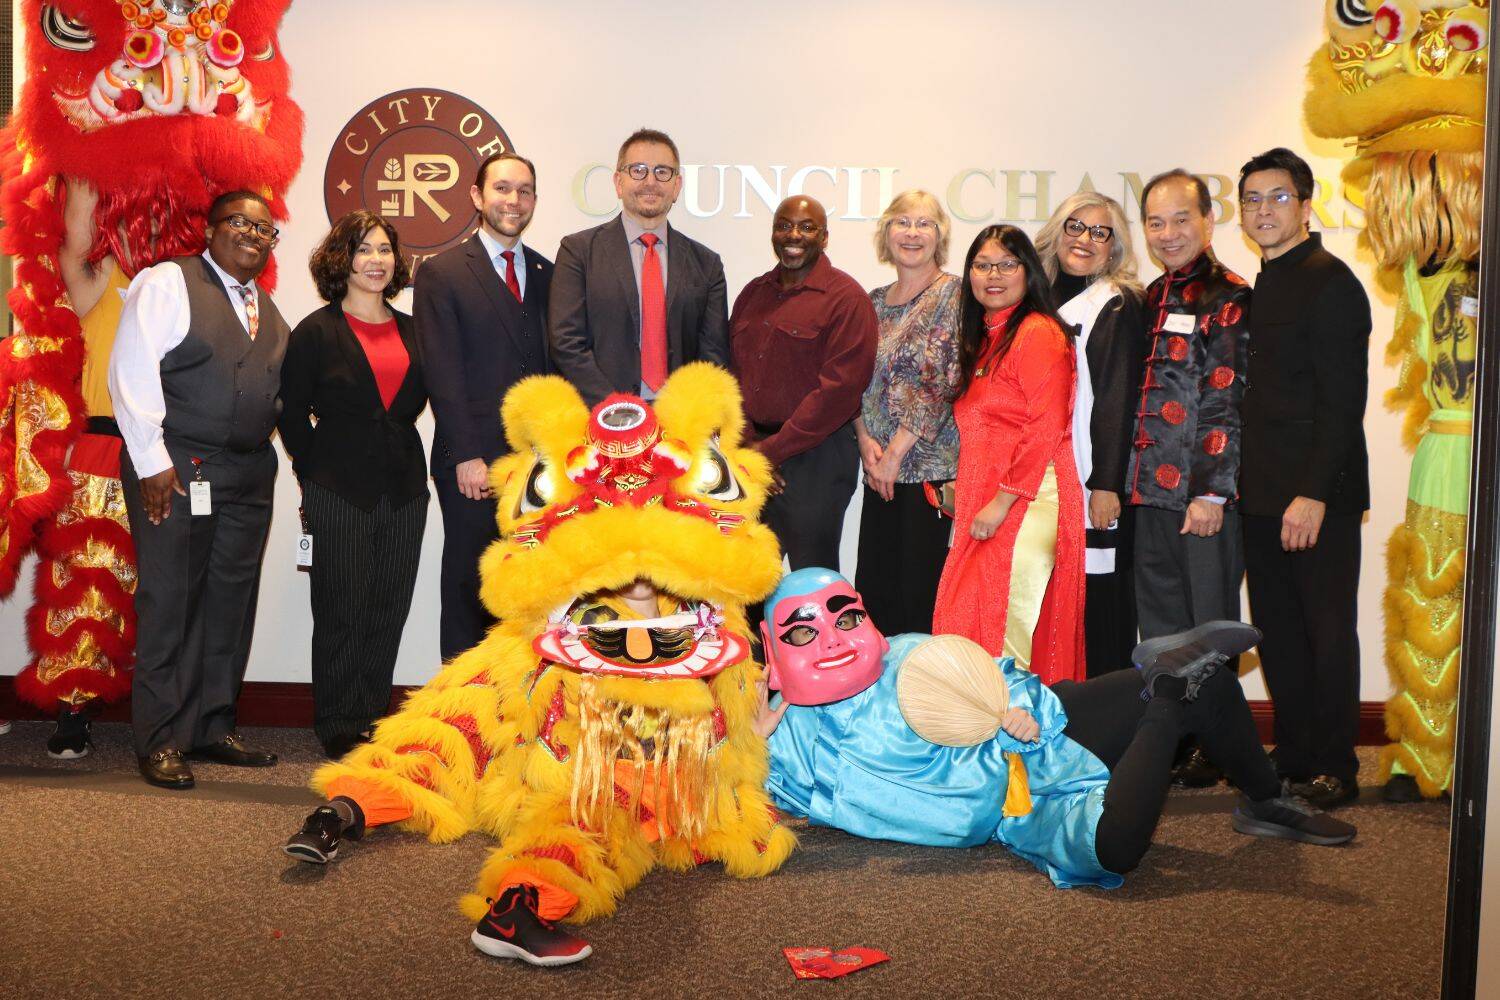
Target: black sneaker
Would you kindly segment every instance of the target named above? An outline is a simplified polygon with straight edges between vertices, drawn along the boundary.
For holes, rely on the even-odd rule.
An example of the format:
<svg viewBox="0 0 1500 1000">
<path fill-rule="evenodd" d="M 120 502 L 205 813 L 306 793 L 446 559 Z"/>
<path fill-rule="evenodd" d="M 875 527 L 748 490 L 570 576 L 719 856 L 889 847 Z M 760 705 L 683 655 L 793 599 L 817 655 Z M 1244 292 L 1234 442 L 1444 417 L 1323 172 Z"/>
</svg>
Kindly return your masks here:
<svg viewBox="0 0 1500 1000">
<path fill-rule="evenodd" d="M 1384 801 L 1389 803 L 1404 804 L 1420 802 L 1423 798 L 1420 788 L 1415 779 L 1412 775 L 1396 773 L 1391 775 L 1382 792 Z"/>
<path fill-rule="evenodd" d="M 1143 641 L 1132 651 L 1132 661 L 1141 672 L 1144 685 L 1143 698 L 1148 700 L 1153 695 L 1157 680 L 1164 676 L 1180 677 L 1186 682 L 1187 691 L 1182 700 L 1191 701 L 1196 698 L 1201 684 L 1231 657 L 1247 651 L 1260 641 L 1261 633 L 1259 629 L 1241 622 L 1224 620 L 1209 622 L 1184 632 Z"/>
<path fill-rule="evenodd" d="M 1350 842 L 1356 835 L 1356 828 L 1321 811 L 1299 797 L 1293 795 L 1283 786 L 1283 794 L 1279 797 L 1256 802 L 1242 796 L 1241 803 L 1231 817 L 1234 830 L 1247 835 L 1287 839 L 1322 846 L 1334 846 Z"/>
<path fill-rule="evenodd" d="M 306 819 L 301 829 L 288 840 L 283 848 L 284 853 L 307 863 L 325 864 L 336 859 L 342 839 L 357 840 L 362 833 L 362 824 L 356 816 L 356 823 L 346 825 L 339 813 L 332 805 L 323 805 L 312 812 Z"/>
<path fill-rule="evenodd" d="M 59 712 L 54 731 L 47 741 L 46 746 L 47 752 L 50 757 L 61 760 L 73 760 L 86 756 L 92 748 L 91 737 L 91 721 L 86 711 L 65 709 Z"/>
<path fill-rule="evenodd" d="M 592 953 L 592 947 L 580 938 L 560 929 L 539 915 L 539 893 L 534 886 L 523 884 L 509 887 L 496 899 L 491 901 L 491 908 L 478 923 L 471 935 L 471 943 L 480 951 L 493 957 L 518 959 L 539 966 L 557 966 L 581 961 Z"/>
</svg>

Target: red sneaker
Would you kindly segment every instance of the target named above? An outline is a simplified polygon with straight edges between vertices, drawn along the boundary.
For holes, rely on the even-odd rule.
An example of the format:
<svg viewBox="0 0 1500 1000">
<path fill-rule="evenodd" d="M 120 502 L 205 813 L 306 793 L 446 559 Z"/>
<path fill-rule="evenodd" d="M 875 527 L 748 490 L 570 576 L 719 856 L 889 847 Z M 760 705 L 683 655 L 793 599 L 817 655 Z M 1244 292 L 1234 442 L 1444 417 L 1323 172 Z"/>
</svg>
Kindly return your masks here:
<svg viewBox="0 0 1500 1000">
<path fill-rule="evenodd" d="M 471 936 L 471 943 L 480 951 L 497 958 L 514 958 L 539 966 L 557 966 L 581 961 L 592 953 L 592 948 L 587 942 L 559 928 L 539 915 L 539 896 L 537 888 L 528 884 L 510 886 L 496 899 L 491 901 L 490 910 L 478 923 Z"/>
</svg>

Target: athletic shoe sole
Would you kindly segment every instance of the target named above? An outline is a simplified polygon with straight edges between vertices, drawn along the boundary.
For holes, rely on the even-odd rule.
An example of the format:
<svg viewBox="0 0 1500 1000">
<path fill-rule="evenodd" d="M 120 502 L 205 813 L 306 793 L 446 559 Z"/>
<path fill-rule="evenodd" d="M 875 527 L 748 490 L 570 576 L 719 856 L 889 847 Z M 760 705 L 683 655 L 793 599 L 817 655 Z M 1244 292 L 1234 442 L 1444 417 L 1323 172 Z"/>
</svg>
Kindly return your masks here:
<svg viewBox="0 0 1500 1000">
<path fill-rule="evenodd" d="M 91 747 L 85 746 L 80 750 L 67 749 L 59 751 L 54 751 L 49 748 L 47 751 L 48 756 L 54 759 L 61 760 L 74 760 L 79 759 L 88 755 Z"/>
<path fill-rule="evenodd" d="M 0 720 L 0 735 L 3 735 L 11 731 L 12 727 L 12 723 L 9 721 Z"/>
<path fill-rule="evenodd" d="M 1339 846 L 1355 838 L 1355 832 L 1337 835 L 1323 835 L 1313 834 L 1284 825 L 1257 819 L 1236 809 L 1232 815 L 1232 826 L 1239 833 L 1254 836 L 1284 839 L 1321 846 Z"/>
<path fill-rule="evenodd" d="M 284 853 L 303 862 L 318 864 L 325 864 L 336 859 L 338 852 L 336 848 L 326 853 L 310 845 L 298 843 L 288 843 L 282 847 Z"/>
<path fill-rule="evenodd" d="M 1152 665 L 1162 652 L 1196 642 L 1203 642 L 1207 648 L 1226 655 L 1237 655 L 1253 648 L 1260 640 L 1263 633 L 1252 625 L 1230 621 L 1215 621 L 1203 624 L 1183 633 L 1143 641 L 1132 651 L 1132 661 L 1135 666 Z"/>
<path fill-rule="evenodd" d="M 517 946 L 483 935 L 477 929 L 471 933 L 471 943 L 478 950 L 492 957 L 499 958 L 518 959 L 535 966 L 548 967 L 577 963 L 592 954 L 592 945 L 587 945 L 579 952 L 573 955 L 561 956 L 537 956 Z"/>
</svg>

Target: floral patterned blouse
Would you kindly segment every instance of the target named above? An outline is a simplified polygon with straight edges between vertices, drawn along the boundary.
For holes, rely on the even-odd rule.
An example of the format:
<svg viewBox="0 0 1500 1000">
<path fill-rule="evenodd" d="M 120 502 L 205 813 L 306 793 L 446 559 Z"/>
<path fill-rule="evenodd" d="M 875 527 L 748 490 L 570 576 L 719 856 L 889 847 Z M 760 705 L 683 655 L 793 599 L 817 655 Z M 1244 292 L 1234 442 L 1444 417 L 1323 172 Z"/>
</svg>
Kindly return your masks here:
<svg viewBox="0 0 1500 1000">
<path fill-rule="evenodd" d="M 919 438 L 903 460 L 897 481 L 903 483 L 954 479 L 957 467 L 958 432 L 952 413 L 952 398 L 960 379 L 957 336 L 962 284 L 957 276 L 944 272 L 908 303 L 898 306 L 887 305 L 886 297 L 893 284 L 873 290 L 870 295 L 880 325 L 874 374 L 862 397 L 861 415 L 867 432 L 884 447 L 902 425 Z"/>
</svg>

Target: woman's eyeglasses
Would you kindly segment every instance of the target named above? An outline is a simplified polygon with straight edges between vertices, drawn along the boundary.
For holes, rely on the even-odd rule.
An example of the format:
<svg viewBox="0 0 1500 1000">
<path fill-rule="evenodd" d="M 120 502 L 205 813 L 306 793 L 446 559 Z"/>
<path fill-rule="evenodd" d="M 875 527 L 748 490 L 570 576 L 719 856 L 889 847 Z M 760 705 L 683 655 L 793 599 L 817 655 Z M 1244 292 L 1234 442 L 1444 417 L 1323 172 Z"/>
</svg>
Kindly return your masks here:
<svg viewBox="0 0 1500 1000">
<path fill-rule="evenodd" d="M 971 270 L 975 275 L 988 276 L 992 274 L 1004 275 L 1008 276 L 1014 274 L 1024 266 L 1019 260 L 1013 258 L 994 262 L 974 261 L 971 265 Z"/>
<path fill-rule="evenodd" d="M 1077 237 L 1087 232 L 1092 242 L 1101 244 L 1109 242 L 1112 238 L 1114 231 L 1113 227 L 1102 225 L 1087 226 L 1076 218 L 1070 217 L 1063 223 L 1063 230 L 1068 236 Z"/>
</svg>

